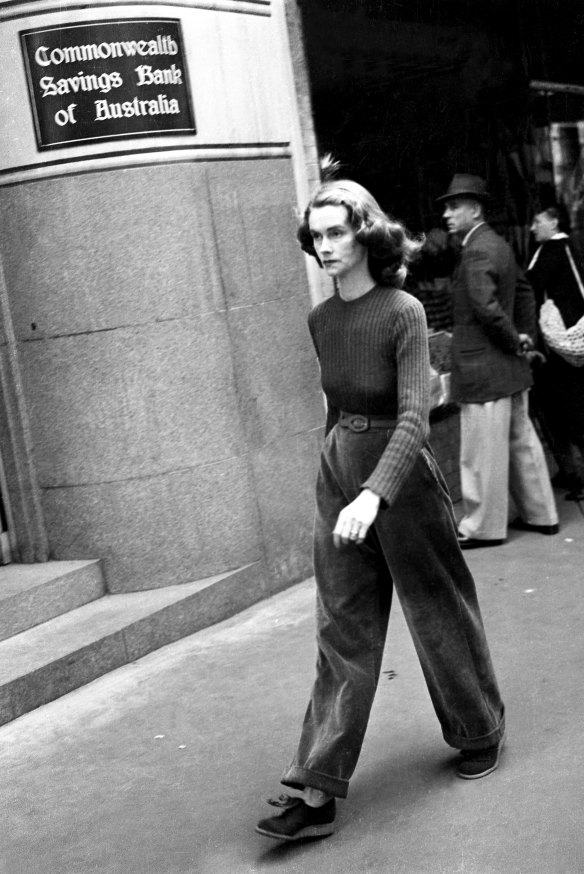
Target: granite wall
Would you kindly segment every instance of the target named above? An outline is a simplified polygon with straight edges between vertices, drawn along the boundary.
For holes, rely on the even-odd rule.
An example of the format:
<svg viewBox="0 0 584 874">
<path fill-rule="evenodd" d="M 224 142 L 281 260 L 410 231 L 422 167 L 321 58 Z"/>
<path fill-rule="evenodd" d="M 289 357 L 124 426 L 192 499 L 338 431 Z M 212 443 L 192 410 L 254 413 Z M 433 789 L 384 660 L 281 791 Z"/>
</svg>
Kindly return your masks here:
<svg viewBox="0 0 584 874">
<path fill-rule="evenodd" d="M 0 254 L 22 390 L 50 557 L 56 559 L 103 558 L 111 592 L 145 589 L 189 581 L 255 561 L 263 561 L 273 591 L 309 574 L 314 480 L 324 417 L 317 368 L 305 323 L 310 304 L 304 261 L 295 240 L 295 186 L 290 158 L 211 161 L 116 169 L 4 187 L 0 192 Z"/>
</svg>

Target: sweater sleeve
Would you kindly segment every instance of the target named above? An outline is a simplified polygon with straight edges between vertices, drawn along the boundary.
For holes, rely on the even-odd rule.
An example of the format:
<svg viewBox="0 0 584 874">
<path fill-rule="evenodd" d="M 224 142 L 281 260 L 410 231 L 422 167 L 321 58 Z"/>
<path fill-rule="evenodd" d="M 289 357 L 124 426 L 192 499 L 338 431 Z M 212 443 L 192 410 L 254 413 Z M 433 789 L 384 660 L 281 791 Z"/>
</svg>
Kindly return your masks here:
<svg viewBox="0 0 584 874">
<path fill-rule="evenodd" d="M 413 298 L 409 304 L 400 311 L 395 322 L 398 401 L 398 412 L 397 425 L 382 456 L 373 472 L 361 486 L 371 490 L 382 497 L 388 505 L 392 504 L 412 470 L 421 450 L 429 435 L 429 379 L 430 367 L 426 320 L 422 305 Z"/>
<path fill-rule="evenodd" d="M 339 418 L 339 410 L 329 402 L 325 395 L 326 415 L 324 436 L 326 437 L 328 434 L 337 423 Z M 308 319 L 308 326 L 316 355 L 320 366 L 320 356 L 316 337 L 315 318 L 316 308 L 310 312 Z"/>
</svg>

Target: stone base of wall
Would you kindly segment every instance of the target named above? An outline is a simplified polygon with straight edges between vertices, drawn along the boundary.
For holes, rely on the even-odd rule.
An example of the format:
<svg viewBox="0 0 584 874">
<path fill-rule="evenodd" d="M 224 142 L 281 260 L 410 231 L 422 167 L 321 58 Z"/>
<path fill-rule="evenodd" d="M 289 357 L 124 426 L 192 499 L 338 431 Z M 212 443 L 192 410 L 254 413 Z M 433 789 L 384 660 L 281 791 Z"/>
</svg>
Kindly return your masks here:
<svg viewBox="0 0 584 874">
<path fill-rule="evenodd" d="M 446 481 L 454 504 L 461 500 L 459 459 L 460 443 L 460 418 L 458 405 L 448 404 L 433 411 L 430 417 L 431 430 L 430 441 L 433 450 Z"/>
<path fill-rule="evenodd" d="M 306 321 L 311 305 L 301 252 L 296 241 L 294 168 L 290 159 L 257 158 L 162 164 L 43 180 L 3 188 L 0 203 L 0 323 L 0 439 L 8 493 L 20 497 L 12 502 L 22 554 L 41 559 L 67 560 L 101 559 L 109 594 L 161 588 L 208 578 L 262 560 L 273 593 L 310 575 L 314 491 L 323 416 L 322 394 Z M 278 258 L 269 253 L 266 240 L 277 241 Z M 5 347 L 8 323 L 12 346 Z"/>
</svg>

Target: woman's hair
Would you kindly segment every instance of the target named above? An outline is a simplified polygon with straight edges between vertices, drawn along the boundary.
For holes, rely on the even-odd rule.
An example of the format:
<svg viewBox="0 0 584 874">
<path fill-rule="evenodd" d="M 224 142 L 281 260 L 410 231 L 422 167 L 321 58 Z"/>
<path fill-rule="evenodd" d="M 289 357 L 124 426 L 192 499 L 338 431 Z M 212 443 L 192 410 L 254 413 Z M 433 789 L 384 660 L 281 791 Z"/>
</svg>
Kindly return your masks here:
<svg viewBox="0 0 584 874">
<path fill-rule="evenodd" d="M 344 206 L 358 242 L 368 249 L 368 267 L 373 278 L 378 284 L 402 287 L 407 275 L 407 266 L 417 254 L 424 242 L 424 238 L 415 239 L 409 233 L 403 224 L 386 214 L 371 194 L 360 184 L 348 179 L 333 179 L 322 183 L 309 202 L 296 235 L 304 252 L 314 256 L 320 265 L 309 227 L 310 214 L 313 209 L 325 206 Z"/>
<path fill-rule="evenodd" d="M 439 227 L 433 227 L 427 233 L 419 255 L 411 271 L 418 280 L 432 280 L 438 277 L 447 277 L 452 273 L 456 257 L 451 236 L 443 229 Z"/>
</svg>

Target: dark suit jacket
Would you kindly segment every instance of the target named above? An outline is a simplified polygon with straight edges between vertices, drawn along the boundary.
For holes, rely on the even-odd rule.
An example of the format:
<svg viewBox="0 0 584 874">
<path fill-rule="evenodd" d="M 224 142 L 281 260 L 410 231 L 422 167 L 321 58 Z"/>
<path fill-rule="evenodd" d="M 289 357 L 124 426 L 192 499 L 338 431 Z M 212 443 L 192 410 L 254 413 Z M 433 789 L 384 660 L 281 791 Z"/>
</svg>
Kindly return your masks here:
<svg viewBox="0 0 584 874">
<path fill-rule="evenodd" d="M 452 281 L 454 323 L 452 349 L 451 395 L 453 400 L 465 403 L 482 403 L 508 396 L 527 388 L 533 383 L 528 361 L 517 354 L 520 346 L 518 333 L 529 333 L 533 338 L 535 330 L 535 300 L 533 291 L 518 266 L 510 246 L 486 223 L 475 230 L 462 250 Z"/>
</svg>

